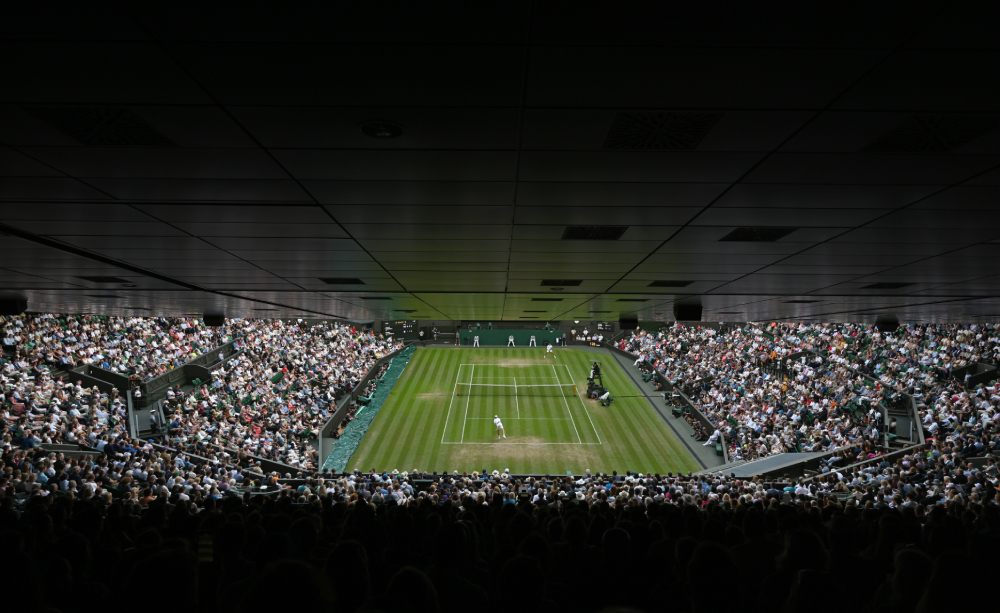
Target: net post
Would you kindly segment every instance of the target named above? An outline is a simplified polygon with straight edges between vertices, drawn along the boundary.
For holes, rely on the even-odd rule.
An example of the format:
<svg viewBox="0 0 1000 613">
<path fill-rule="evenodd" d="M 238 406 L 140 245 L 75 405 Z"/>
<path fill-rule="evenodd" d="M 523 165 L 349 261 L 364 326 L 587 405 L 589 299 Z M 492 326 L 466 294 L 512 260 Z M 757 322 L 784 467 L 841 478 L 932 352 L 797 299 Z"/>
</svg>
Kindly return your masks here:
<svg viewBox="0 0 1000 613">
<path fill-rule="evenodd" d="M 455 395 L 460 395 L 460 383 L 456 383 L 456 390 Z"/>
</svg>

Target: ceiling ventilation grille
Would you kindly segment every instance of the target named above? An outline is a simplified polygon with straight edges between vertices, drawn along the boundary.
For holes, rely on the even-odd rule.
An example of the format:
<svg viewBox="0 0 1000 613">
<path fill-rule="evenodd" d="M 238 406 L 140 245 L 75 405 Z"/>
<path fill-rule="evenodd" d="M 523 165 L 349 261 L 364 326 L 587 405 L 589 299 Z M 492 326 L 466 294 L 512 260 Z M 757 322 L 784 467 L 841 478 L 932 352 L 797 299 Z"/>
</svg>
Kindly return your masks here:
<svg viewBox="0 0 1000 613">
<path fill-rule="evenodd" d="M 880 282 L 861 287 L 860 289 L 869 290 L 890 290 L 899 289 L 911 286 L 915 284 L 910 282 Z"/>
<path fill-rule="evenodd" d="M 603 150 L 694 150 L 718 121 L 723 113 L 669 112 L 646 112 L 622 111 L 617 113 L 603 145 Z"/>
<path fill-rule="evenodd" d="M 794 232 L 798 228 L 780 227 L 739 227 L 720 239 L 720 241 L 743 242 L 774 242 Z"/>
<path fill-rule="evenodd" d="M 44 107 L 25 107 L 25 110 L 84 145 L 111 146 L 168 147 L 177 145 L 129 109 L 125 108 L 77 106 L 46 106 Z"/>
<path fill-rule="evenodd" d="M 319 278 L 319 280 L 326 284 L 333 285 L 364 285 L 364 283 L 361 279 L 357 278 Z"/>
<path fill-rule="evenodd" d="M 86 297 L 101 298 L 112 298 L 116 299 L 120 297 L 116 295 L 101 294 L 97 294 L 95 295 L 85 295 Z"/>
<path fill-rule="evenodd" d="M 524 313 L 544 313 L 548 311 L 542 310 L 523 310 Z"/>
<path fill-rule="evenodd" d="M 641 303 L 649 301 L 649 299 L 648 299 L 647 299 L 625 298 L 627 299 L 618 299 L 617 302 L 624 302 Z"/>
<path fill-rule="evenodd" d="M 391 300 L 391 298 L 390 297 L 368 296 L 360 296 L 360 299 L 365 300 L 381 300 L 379 301 Z"/>
<path fill-rule="evenodd" d="M 123 284 L 128 282 L 125 280 L 117 277 L 109 276 L 77 276 L 76 278 L 90 282 L 100 284 L 107 284 L 116 283 Z"/>
<path fill-rule="evenodd" d="M 614 311 L 606 310 L 594 310 L 590 311 L 591 314 L 595 314 L 610 313 Z"/>
<path fill-rule="evenodd" d="M 692 284 L 694 281 L 672 280 L 657 280 L 648 284 L 648 287 L 685 287 Z"/>
<path fill-rule="evenodd" d="M 966 144 L 982 136 L 997 125 L 997 119 L 988 116 L 974 115 L 915 115 L 881 136 L 859 151 L 869 153 L 949 152 Z"/>
<path fill-rule="evenodd" d="M 532 298 L 531 301 L 536 302 L 559 302 L 565 300 L 562 298 Z"/>
<path fill-rule="evenodd" d="M 794 299 L 792 300 L 785 300 L 784 303 L 787 304 L 808 304 L 820 302 L 819 300 Z"/>
<path fill-rule="evenodd" d="M 414 313 L 418 311 L 415 309 L 393 309 L 393 312 L 402 313 Z"/>
<path fill-rule="evenodd" d="M 541 282 L 541 286 L 578 286 L 582 284 L 582 280 L 576 279 L 543 279 Z"/>
<path fill-rule="evenodd" d="M 567 226 L 562 237 L 563 240 L 619 240 L 629 226 Z"/>
</svg>

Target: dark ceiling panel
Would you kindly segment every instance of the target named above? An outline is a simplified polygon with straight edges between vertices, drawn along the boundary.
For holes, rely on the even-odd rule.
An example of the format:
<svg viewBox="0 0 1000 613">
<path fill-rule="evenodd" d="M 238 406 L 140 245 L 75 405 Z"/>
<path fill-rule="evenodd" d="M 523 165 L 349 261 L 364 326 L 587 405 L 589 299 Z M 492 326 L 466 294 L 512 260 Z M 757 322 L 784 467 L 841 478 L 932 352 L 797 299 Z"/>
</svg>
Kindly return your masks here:
<svg viewBox="0 0 1000 613">
<path fill-rule="evenodd" d="M 983 88 L 979 82 L 982 75 L 991 72 L 1000 60 L 1000 51 L 979 49 L 908 49 L 897 51 L 866 76 L 833 105 L 839 109 L 873 109 L 927 111 L 962 111 L 995 112 L 1000 106 L 1000 93 L 994 88 Z"/>
<path fill-rule="evenodd" d="M 311 202 L 311 198 L 295 181 L 278 179 L 263 180 L 247 179 L 160 179 L 89 178 L 87 183 L 117 199 L 145 201 L 206 201 L 271 202 Z"/>
<path fill-rule="evenodd" d="M 513 152 L 489 151 L 396 151 L 378 150 L 352 151 L 283 149 L 272 151 L 278 160 L 299 180 L 385 180 L 394 181 L 417 180 L 486 181 L 491 182 L 514 180 L 517 155 Z"/>
<path fill-rule="evenodd" d="M 429 45 L 404 46 L 391 44 L 373 45 L 350 45 L 303 43 L 255 43 L 251 44 L 173 43 L 170 48 L 184 66 L 220 103 L 230 105 L 281 105 L 316 104 L 320 105 L 501 106 L 516 106 L 519 102 L 520 83 L 523 61 L 523 47 L 471 45 L 460 47 Z"/>
<path fill-rule="evenodd" d="M 881 54 L 874 50 L 802 50 L 792 53 L 779 49 L 743 48 L 737 54 L 728 49 L 682 48 L 637 46 L 619 47 L 553 47 L 534 48 L 528 83 L 528 104 L 532 106 L 569 106 L 675 108 L 727 108 L 735 103 L 745 108 L 815 108 L 824 106 L 845 87 L 858 78 L 878 60 Z"/>
<path fill-rule="evenodd" d="M 512 108 L 454 108 L 442 109 L 387 107 L 254 107 L 232 107 L 233 115 L 267 148 L 385 149 L 517 149 L 518 111 Z M 400 138 L 378 139 L 363 134 L 361 125 L 372 120 L 388 121 L 402 128 L 403 134 Z"/>
<path fill-rule="evenodd" d="M 287 175 L 264 151 L 253 149 L 207 149 L 100 147 L 23 147 L 22 151 L 72 176 L 81 177 L 112 178 L 263 179 L 285 179 Z"/>
<path fill-rule="evenodd" d="M 107 195 L 82 183 L 76 179 L 64 178 L 40 178 L 0 177 L 0 199 L 9 200 L 34 201 L 78 201 L 107 199 Z"/>
<path fill-rule="evenodd" d="M 352 180 L 336 181 L 307 181 L 301 182 L 321 204 L 363 205 L 372 204 L 427 205 L 509 205 L 513 202 L 514 182 L 472 182 L 461 180 L 434 181 L 430 180 L 406 181 L 393 180 L 389 181 L 356 181 Z"/>
<path fill-rule="evenodd" d="M 648 183 L 564 182 L 537 182 L 521 181 L 518 185 L 517 206 L 562 206 L 633 207 L 705 207 L 726 189 L 726 183 Z"/>
<path fill-rule="evenodd" d="M 752 172 L 745 180 L 750 183 L 843 184 L 884 184 L 947 185 L 963 181 L 1000 163 L 1000 156 L 959 156 L 948 154 L 806 154 L 776 153 Z"/>
<path fill-rule="evenodd" d="M 549 152 L 529 151 L 521 153 L 521 176 L 525 181 L 630 182 L 723 182 L 734 181 L 749 169 L 763 156 L 758 152 L 631 152 L 621 151 L 609 152 Z"/>
<path fill-rule="evenodd" d="M 5 40 L 0 45 L 0 54 L 6 57 L 30 58 L 30 61 L 9 62 L 6 69 L 4 86 L 0 92 L 0 101 L 19 103 L 26 102 L 52 104 L 78 103 L 83 104 L 135 104 L 139 103 L 162 104 L 211 104 L 211 99 L 169 57 L 157 43 L 117 42 L 109 45 L 106 41 L 95 42 L 13 41 Z"/>
</svg>

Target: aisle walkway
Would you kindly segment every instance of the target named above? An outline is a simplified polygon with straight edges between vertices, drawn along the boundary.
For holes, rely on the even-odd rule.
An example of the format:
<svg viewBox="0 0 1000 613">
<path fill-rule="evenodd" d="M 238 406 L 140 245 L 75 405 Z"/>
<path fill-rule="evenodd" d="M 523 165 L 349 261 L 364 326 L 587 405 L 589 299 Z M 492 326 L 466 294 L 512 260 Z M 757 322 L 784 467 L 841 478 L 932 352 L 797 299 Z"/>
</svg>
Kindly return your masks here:
<svg viewBox="0 0 1000 613">
<path fill-rule="evenodd" d="M 646 397 L 650 404 L 661 416 L 703 468 L 710 469 L 722 465 L 724 459 L 716 454 L 714 445 L 707 447 L 693 437 L 693 430 L 684 418 L 674 417 L 671 413 L 670 407 L 666 405 L 662 392 L 657 392 L 651 382 L 643 381 L 641 372 L 634 362 L 608 349 L 599 349 L 620 365 L 636 386 Z"/>
</svg>

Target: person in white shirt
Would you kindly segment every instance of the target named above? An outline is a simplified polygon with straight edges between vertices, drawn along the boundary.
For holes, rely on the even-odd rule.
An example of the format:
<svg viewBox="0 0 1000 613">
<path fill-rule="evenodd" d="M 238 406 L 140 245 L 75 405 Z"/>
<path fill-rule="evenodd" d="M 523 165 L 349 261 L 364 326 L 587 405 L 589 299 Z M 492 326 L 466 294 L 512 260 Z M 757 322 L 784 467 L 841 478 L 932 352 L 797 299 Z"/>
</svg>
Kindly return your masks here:
<svg viewBox="0 0 1000 613">
<path fill-rule="evenodd" d="M 479 347 L 479 336 L 475 334 L 474 339 L 473 346 L 475 347 Z"/>
<path fill-rule="evenodd" d="M 530 338 L 529 343 L 529 347 L 537 347 L 535 335 L 531 335 Z"/>
<path fill-rule="evenodd" d="M 506 439 L 505 431 L 502 422 L 498 416 L 499 415 L 495 415 L 494 423 L 496 428 L 497 434 L 498 439 L 502 438 Z"/>
<path fill-rule="evenodd" d="M 553 357 L 555 360 L 556 356 L 553 351 L 553 347 L 551 343 L 551 342 L 547 344 L 546 351 L 546 352 L 543 358 L 547 358 L 550 353 Z"/>
<path fill-rule="evenodd" d="M 514 341 L 514 336 L 512 335 L 510 335 L 508 341 L 508 347 L 513 347 L 515 346 Z"/>
</svg>

